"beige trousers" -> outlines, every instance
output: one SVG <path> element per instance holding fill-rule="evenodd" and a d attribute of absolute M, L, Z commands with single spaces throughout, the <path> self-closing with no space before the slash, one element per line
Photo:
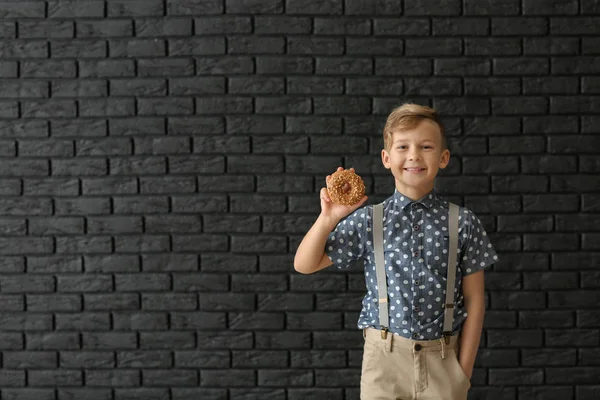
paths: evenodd
<path fill-rule="evenodd" d="M 362 367 L 360 400 L 466 400 L 471 384 L 458 361 L 458 335 L 452 336 L 449 344 L 445 344 L 444 340 L 417 341 L 401 337 L 388 332 L 385 341 L 381 336 L 381 331 L 371 328 L 367 328 L 362 332 L 365 339 Z"/>

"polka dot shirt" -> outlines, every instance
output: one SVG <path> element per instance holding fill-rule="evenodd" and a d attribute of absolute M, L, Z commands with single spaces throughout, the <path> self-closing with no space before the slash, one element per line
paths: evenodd
<path fill-rule="evenodd" d="M 388 283 L 389 317 L 389 330 L 401 336 L 417 340 L 431 340 L 442 338 L 444 314 L 443 304 L 445 299 L 449 240 L 448 226 L 449 202 L 437 195 L 435 189 L 417 201 L 412 201 L 396 190 L 394 195 L 384 201 L 383 216 L 385 269 Z M 373 327 L 380 330 L 378 308 L 378 293 L 373 242 L 372 222 L 373 206 L 369 205 L 357 210 L 343 219 L 329 235 L 326 245 L 326 253 L 337 268 L 342 269 L 358 259 L 363 259 L 367 293 L 362 302 L 362 309 L 358 322 L 358 328 Z M 462 278 L 486 268 L 498 261 L 498 257 L 480 220 L 467 208 L 459 207 L 459 247 L 457 258 L 456 284 L 454 290 L 455 308 L 453 332 L 457 332 L 467 316 L 462 293 Z"/>

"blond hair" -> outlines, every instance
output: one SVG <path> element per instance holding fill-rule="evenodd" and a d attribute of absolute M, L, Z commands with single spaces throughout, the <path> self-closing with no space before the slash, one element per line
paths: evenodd
<path fill-rule="evenodd" d="M 393 109 L 388 117 L 383 131 L 384 147 L 386 150 L 390 150 L 392 145 L 394 131 L 403 131 L 415 128 L 418 124 L 424 120 L 428 120 L 438 125 L 440 129 L 442 140 L 442 151 L 447 149 L 447 142 L 443 126 L 435 109 L 417 104 L 411 103 L 405 103 L 400 106 Z"/>

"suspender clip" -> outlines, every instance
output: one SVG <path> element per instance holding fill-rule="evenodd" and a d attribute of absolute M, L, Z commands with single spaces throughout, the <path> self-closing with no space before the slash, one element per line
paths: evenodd
<path fill-rule="evenodd" d="M 446 331 L 444 332 L 443 333 L 443 337 L 446 344 L 447 345 L 451 344 L 450 343 L 450 340 L 451 336 L 452 336 L 450 331 Z"/>
<path fill-rule="evenodd" d="M 387 335 L 388 329 L 387 327 L 383 327 L 381 330 L 381 337 L 384 341 L 385 340 L 387 339 Z"/>

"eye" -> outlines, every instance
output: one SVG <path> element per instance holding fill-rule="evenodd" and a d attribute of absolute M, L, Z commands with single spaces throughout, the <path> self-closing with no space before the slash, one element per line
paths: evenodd
<path fill-rule="evenodd" d="M 426 145 L 424 145 L 423 148 L 432 148 L 432 146 Z"/>

